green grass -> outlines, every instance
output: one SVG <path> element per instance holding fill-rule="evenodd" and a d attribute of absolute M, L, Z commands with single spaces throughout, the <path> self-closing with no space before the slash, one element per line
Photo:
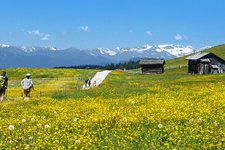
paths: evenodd
<path fill-rule="evenodd" d="M 123 99 L 127 97 L 137 96 L 139 95 L 155 93 L 159 93 L 162 91 L 149 90 L 149 86 L 150 87 L 160 86 L 162 88 L 169 89 L 176 92 L 177 91 L 182 90 L 182 86 L 187 87 L 197 86 L 200 84 L 204 84 L 206 85 L 211 83 L 223 81 L 225 78 L 225 74 L 207 75 L 191 75 L 187 73 L 187 67 L 181 67 L 183 68 L 166 69 L 164 74 L 155 74 L 147 75 L 128 73 L 119 73 L 115 71 L 109 75 L 105 81 L 97 88 L 93 88 L 89 90 L 77 90 L 75 89 L 68 92 L 62 91 L 57 91 L 51 95 L 53 98 L 61 100 L 70 98 L 77 99 L 81 99 L 87 97 L 92 97 L 94 98 L 101 97 L 107 100 L 108 99 L 119 98 Z M 171 89 L 172 86 L 178 89 Z"/>
<path fill-rule="evenodd" d="M 71 78 L 76 77 L 89 78 L 93 77 L 93 75 L 99 70 L 92 69 L 94 70 L 83 69 L 85 70 L 79 69 L 62 69 L 44 68 L 7 68 L 5 69 L 0 69 L 0 73 L 2 71 L 6 71 L 7 73 L 7 74 L 11 80 L 15 80 L 22 79 L 26 76 L 27 73 L 30 73 L 32 78 Z"/>

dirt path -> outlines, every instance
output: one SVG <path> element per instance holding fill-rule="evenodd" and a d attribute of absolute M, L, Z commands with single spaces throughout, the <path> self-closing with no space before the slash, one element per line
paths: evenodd
<path fill-rule="evenodd" d="M 91 80 L 91 87 L 94 87 L 100 85 L 108 75 L 108 74 L 112 72 L 113 71 L 106 70 L 105 71 L 99 72 L 97 72 L 93 78 Z M 90 87 L 85 87 L 85 85 L 83 87 L 86 89 Z"/>

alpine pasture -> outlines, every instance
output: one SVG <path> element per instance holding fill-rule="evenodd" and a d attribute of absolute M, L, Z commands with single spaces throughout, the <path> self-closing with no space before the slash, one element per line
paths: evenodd
<path fill-rule="evenodd" d="M 17 69 L 6 69 L 9 80 L 9 85 L 6 98 L 0 105 L 0 147 L 3 149 L 178 149 L 225 149 L 225 143 L 225 74 L 203 75 L 193 75 L 187 74 L 187 67 L 173 67 L 167 66 L 164 74 L 148 75 L 143 75 L 136 73 L 141 70 L 134 70 L 126 72 L 120 71 L 113 71 L 99 87 L 87 90 L 83 90 L 76 87 L 81 87 L 83 83 L 82 78 L 93 76 L 98 70 L 55 69 L 29 69 L 25 68 Z M 20 82 L 27 72 L 30 72 L 34 83 L 35 90 L 31 92 L 31 99 L 27 101 L 23 100 Z M 78 78 L 82 80 L 77 81 Z"/>

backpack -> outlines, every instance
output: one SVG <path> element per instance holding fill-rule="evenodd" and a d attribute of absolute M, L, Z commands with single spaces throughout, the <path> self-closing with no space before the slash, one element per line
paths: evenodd
<path fill-rule="evenodd" d="M 0 88 L 3 88 L 4 86 L 5 78 L 2 76 L 0 76 Z"/>

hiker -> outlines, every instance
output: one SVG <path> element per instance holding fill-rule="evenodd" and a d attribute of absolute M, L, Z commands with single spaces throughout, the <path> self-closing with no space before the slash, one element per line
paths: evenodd
<path fill-rule="evenodd" d="M 29 100 L 30 96 L 30 93 L 31 89 L 34 89 L 32 79 L 30 79 L 30 75 L 28 72 L 26 75 L 26 79 L 25 77 L 21 82 L 21 84 L 24 90 L 24 94 L 25 94 L 24 100 Z"/>
<path fill-rule="evenodd" d="M 88 80 L 85 80 L 85 87 L 89 86 L 88 85 Z"/>
<path fill-rule="evenodd" d="M 88 83 L 89 88 L 91 85 L 91 80 L 89 78 Z"/>
<path fill-rule="evenodd" d="M 2 102 L 4 98 L 4 94 L 5 95 L 8 84 L 8 76 L 7 78 L 6 73 L 4 70 L 2 74 L 0 77 L 0 102 Z"/>
<path fill-rule="evenodd" d="M 96 79 L 93 84 L 93 86 L 96 86 Z"/>

